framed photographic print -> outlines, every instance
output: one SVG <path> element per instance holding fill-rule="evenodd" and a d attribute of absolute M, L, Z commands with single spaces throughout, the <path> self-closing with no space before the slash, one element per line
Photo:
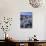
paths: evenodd
<path fill-rule="evenodd" d="M 20 27 L 23 28 L 32 28 L 32 12 L 21 12 L 20 15 Z"/>

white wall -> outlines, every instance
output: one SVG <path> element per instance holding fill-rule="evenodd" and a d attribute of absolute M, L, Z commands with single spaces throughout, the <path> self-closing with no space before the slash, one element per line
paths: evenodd
<path fill-rule="evenodd" d="M 45 26 L 46 28 L 45 23 L 46 25 L 45 20 L 46 22 L 45 17 L 46 13 L 44 12 L 46 12 L 46 8 L 41 8 L 43 7 L 37 8 L 32 8 L 30 5 L 28 0 L 0 0 L 0 17 L 6 16 L 7 17 L 13 17 L 13 20 L 12 25 L 10 31 L 7 32 L 11 34 L 9 35 L 11 35 L 18 40 L 26 40 L 30 37 L 31 37 L 35 34 L 36 34 L 38 39 L 40 40 L 44 40 L 45 38 L 45 36 L 46 32 L 45 34 L 46 29 Z M 33 26 L 31 29 L 21 29 L 20 26 L 20 12 L 21 12 L 24 11 L 28 12 L 28 11 L 33 13 L 33 21 L 32 19 L 33 23 L 32 22 Z M 2 39 L 2 36 L 0 36 L 0 39 Z M 0 35 L 2 32 L 1 30 Z"/>

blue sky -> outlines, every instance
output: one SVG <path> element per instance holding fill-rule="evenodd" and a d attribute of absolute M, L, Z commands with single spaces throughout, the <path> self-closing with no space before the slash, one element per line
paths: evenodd
<path fill-rule="evenodd" d="M 21 15 L 26 16 L 32 16 L 32 12 L 21 12 Z"/>

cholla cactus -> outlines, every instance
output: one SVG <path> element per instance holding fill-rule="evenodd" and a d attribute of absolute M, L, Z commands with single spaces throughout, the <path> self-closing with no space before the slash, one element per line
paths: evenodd
<path fill-rule="evenodd" d="M 0 25 L 1 29 L 4 33 L 5 34 L 5 38 L 6 40 L 7 32 L 8 31 L 10 31 L 10 29 L 12 22 L 12 18 L 8 17 L 4 17 L 1 21 L 0 19 Z"/>

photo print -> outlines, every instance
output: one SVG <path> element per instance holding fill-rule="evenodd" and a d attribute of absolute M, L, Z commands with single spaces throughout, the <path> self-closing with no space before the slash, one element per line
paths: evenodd
<path fill-rule="evenodd" d="M 23 28 L 32 28 L 32 12 L 21 12 L 20 15 L 20 27 Z"/>

